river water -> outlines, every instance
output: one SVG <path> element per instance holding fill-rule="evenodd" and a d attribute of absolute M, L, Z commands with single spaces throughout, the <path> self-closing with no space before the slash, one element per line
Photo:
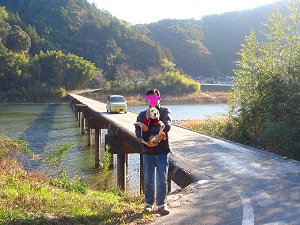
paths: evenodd
<path fill-rule="evenodd" d="M 88 183 L 96 184 L 102 171 L 94 168 L 94 147 L 87 147 L 87 135 L 82 135 L 75 119 L 74 114 L 68 104 L 4 104 L 0 106 L 0 135 L 6 137 L 13 139 L 21 139 L 27 141 L 29 148 L 37 154 L 41 154 L 45 151 L 58 148 L 58 146 L 71 143 L 73 146 L 68 153 L 63 158 L 60 164 L 51 166 L 40 161 L 35 161 L 31 160 L 25 155 L 22 159 L 24 167 L 29 170 L 36 170 L 43 174 L 50 176 L 56 176 L 63 168 L 70 177 L 79 177 Z M 207 116 L 219 116 L 226 112 L 226 105 L 199 105 L 188 104 L 184 105 L 164 105 L 172 110 L 173 120 L 201 119 Z M 130 154 L 128 160 L 128 191 L 135 192 L 139 184 L 139 154 Z M 146 106 L 128 106 L 129 110 L 133 112 L 138 112 L 146 108 Z M 112 175 L 112 182 L 116 182 L 115 169 Z"/>
<path fill-rule="evenodd" d="M 198 119 L 202 119 L 206 117 L 207 116 L 221 116 L 227 111 L 226 108 L 227 105 L 223 104 L 183 104 L 181 105 L 163 105 L 163 107 L 167 107 L 171 110 L 172 116 L 174 120 L 179 120 Z M 147 108 L 149 106 L 129 106 L 129 110 L 137 113 Z"/>

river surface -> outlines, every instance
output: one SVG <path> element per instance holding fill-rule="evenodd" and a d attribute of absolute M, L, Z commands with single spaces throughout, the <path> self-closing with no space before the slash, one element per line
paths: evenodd
<path fill-rule="evenodd" d="M 207 116 L 222 116 L 226 111 L 226 106 L 228 105 L 222 104 L 223 105 L 217 104 L 219 105 L 212 104 L 214 105 L 204 104 L 187 104 L 183 105 L 163 105 L 163 107 L 167 107 L 171 110 L 173 119 L 176 120 L 200 119 L 202 119 L 206 117 Z M 128 106 L 129 110 L 137 113 L 149 107 L 147 106 Z"/>
<path fill-rule="evenodd" d="M 28 170 L 36 170 L 43 174 L 50 176 L 57 176 L 60 171 L 64 169 L 69 177 L 79 177 L 88 183 L 95 184 L 99 178 L 101 171 L 94 168 L 94 147 L 87 147 L 87 135 L 82 135 L 75 119 L 74 114 L 68 104 L 4 104 L 0 106 L 0 136 L 7 137 L 13 139 L 21 139 L 27 141 L 29 148 L 37 154 L 41 154 L 45 151 L 50 151 L 62 145 L 71 143 L 73 145 L 68 154 L 64 156 L 60 164 L 50 166 L 44 162 L 31 160 L 25 155 L 22 159 L 23 165 Z M 169 107 L 172 113 L 174 120 L 201 119 L 207 116 L 220 116 L 227 111 L 225 105 L 196 105 L 164 105 L 164 107 Z M 128 160 L 128 190 L 134 193 L 139 185 L 139 154 L 130 154 Z M 147 108 L 147 106 L 128 106 L 129 110 L 133 112 L 138 112 Z M 111 181 L 116 183 L 115 168 L 114 170 Z"/>

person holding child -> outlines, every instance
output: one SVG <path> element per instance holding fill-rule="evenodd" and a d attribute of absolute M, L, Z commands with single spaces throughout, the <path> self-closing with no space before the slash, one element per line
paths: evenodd
<path fill-rule="evenodd" d="M 156 89 L 152 89 L 147 91 L 147 99 L 149 104 L 149 108 L 154 107 L 159 111 L 159 115 L 160 125 L 164 126 L 163 132 L 165 133 L 165 137 L 161 139 L 157 146 L 153 147 L 149 147 L 144 144 L 142 144 L 142 148 L 141 153 L 143 157 L 144 187 L 145 201 L 144 211 L 150 212 L 154 207 L 154 202 L 156 202 L 156 205 L 159 211 L 164 214 L 169 214 L 169 210 L 167 206 L 167 187 L 168 165 L 168 154 L 170 151 L 168 133 L 171 127 L 172 122 L 172 118 L 170 110 L 166 108 L 160 106 L 160 92 Z M 135 125 L 135 131 L 136 135 L 139 142 L 143 143 L 143 139 L 146 136 L 157 135 L 160 131 L 160 126 L 149 126 L 146 131 L 139 126 Z M 137 118 L 137 122 L 144 123 L 145 119 L 150 119 L 146 117 L 147 109 L 138 114 Z M 156 167 L 156 173 L 154 172 Z"/>

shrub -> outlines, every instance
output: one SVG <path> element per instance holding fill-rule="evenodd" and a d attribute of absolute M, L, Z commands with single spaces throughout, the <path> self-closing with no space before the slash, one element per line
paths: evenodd
<path fill-rule="evenodd" d="M 166 72 L 168 73 L 152 76 L 150 77 L 147 83 L 149 87 L 154 87 L 158 89 L 162 92 L 169 95 L 179 95 L 186 94 L 195 93 L 200 91 L 200 83 L 191 79 L 190 79 L 183 75 L 178 72 Z"/>

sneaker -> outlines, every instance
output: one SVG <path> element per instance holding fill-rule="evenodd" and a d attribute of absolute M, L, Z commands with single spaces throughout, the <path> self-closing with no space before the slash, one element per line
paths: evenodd
<path fill-rule="evenodd" d="M 165 205 L 161 206 L 158 206 L 158 211 L 163 214 L 166 215 L 170 213 L 170 209 Z"/>
<path fill-rule="evenodd" d="M 149 204 L 146 204 L 143 209 L 144 212 L 151 212 L 153 210 L 153 206 Z"/>

